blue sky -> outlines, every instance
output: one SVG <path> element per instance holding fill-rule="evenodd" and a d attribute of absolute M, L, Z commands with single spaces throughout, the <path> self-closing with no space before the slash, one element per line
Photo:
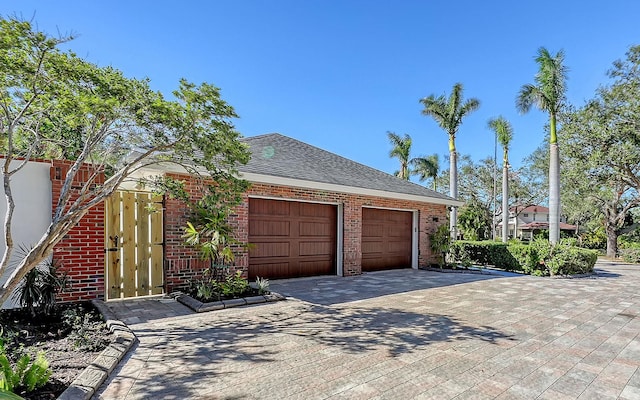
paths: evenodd
<path fill-rule="evenodd" d="M 244 136 L 278 132 L 390 173 L 398 168 L 396 161 L 388 157 L 390 146 L 385 132 L 408 133 L 413 139 L 412 156 L 439 153 L 444 169 L 444 155 L 448 153 L 446 135 L 430 117 L 421 116 L 420 98 L 433 94 L 449 94 L 454 83 L 463 82 L 466 97 L 479 98 L 482 107 L 464 121 L 456 140 L 459 153 L 471 155 L 475 161 L 494 155 L 494 137 L 486 125 L 489 118 L 503 114 L 513 125 L 515 134 L 510 161 L 515 167 L 543 141 L 546 115 L 536 109 L 523 116 L 515 110 L 515 97 L 521 85 L 532 82 L 537 67 L 533 59 L 540 45 L 554 52 L 564 49 L 569 70 L 568 100 L 577 106 L 593 96 L 597 87 L 607 82 L 605 71 L 634 44 L 640 44 L 640 3 L 636 0 L 616 0 L 605 2 L 592 0 L 484 1 L 279 0 L 149 1 L 58 1 L 4 0 L 0 6 L 0 14 L 31 19 L 45 32 L 77 33 L 79 37 L 67 46 L 79 55 L 99 65 L 111 65 L 136 78 L 150 77 L 153 88 L 169 95 L 182 76 L 196 83 L 206 81 L 222 88 L 222 96 L 241 115 L 235 125 Z"/>

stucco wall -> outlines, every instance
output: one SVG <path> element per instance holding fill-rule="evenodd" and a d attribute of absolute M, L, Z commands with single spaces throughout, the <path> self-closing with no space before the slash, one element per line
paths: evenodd
<path fill-rule="evenodd" d="M 51 182 L 49 178 L 50 163 L 42 162 L 28 162 L 23 169 L 12 176 L 11 181 L 12 192 L 15 203 L 15 207 L 11 230 L 15 246 L 21 246 L 30 247 L 39 240 L 51 222 Z M 7 203 L 3 191 L 0 197 L 0 254 L 4 254 L 6 247 L 4 227 L 4 221 L 7 210 Z M 12 268 L 0 278 L 0 284 L 4 284 Z M 10 300 L 3 305 L 3 308 L 12 307 L 16 304 Z M 10 266 L 14 265 L 16 258 L 16 250 L 14 250 Z M 14 168 L 19 164 L 17 160 L 10 165 Z M 0 177 L 4 178 L 1 170 Z"/>

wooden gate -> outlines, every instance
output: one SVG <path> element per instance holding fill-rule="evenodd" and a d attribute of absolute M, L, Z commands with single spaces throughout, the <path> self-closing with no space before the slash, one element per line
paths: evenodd
<path fill-rule="evenodd" d="M 162 196 L 155 196 L 146 192 L 117 191 L 106 201 L 105 214 L 105 245 L 106 293 L 107 299 L 114 299 L 159 294 L 163 293 L 163 227 Z"/>

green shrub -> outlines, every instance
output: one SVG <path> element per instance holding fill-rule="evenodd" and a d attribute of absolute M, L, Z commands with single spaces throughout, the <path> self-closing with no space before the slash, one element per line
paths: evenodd
<path fill-rule="evenodd" d="M 553 245 L 546 240 L 542 239 L 538 239 L 531 243 L 532 247 L 537 253 L 540 264 L 544 266 L 543 272 L 546 268 L 545 275 L 566 275 L 588 273 L 592 272 L 598 255 L 597 251 L 561 244 Z"/>
<path fill-rule="evenodd" d="M 56 303 L 56 296 L 59 292 L 63 291 L 67 284 L 67 278 L 66 273 L 60 273 L 58 266 L 51 261 L 47 261 L 41 265 L 29 271 L 22 280 L 18 290 L 14 293 L 13 298 L 19 302 L 20 306 L 28 310 L 33 317 L 39 314 L 49 315 L 52 311 Z M 17 250 L 20 256 L 26 256 L 28 249 L 20 246 Z"/>
<path fill-rule="evenodd" d="M 5 352 L 4 344 L 4 340 L 0 337 L 0 395 L 3 391 L 14 393 L 21 391 L 29 392 L 46 384 L 49 380 L 51 373 L 48 362 L 45 357 L 43 352 L 39 352 L 36 356 L 35 360 L 31 363 L 31 357 L 27 354 L 23 354 L 17 361 L 14 366 L 12 366 Z"/>
<path fill-rule="evenodd" d="M 640 248 L 636 248 L 630 247 L 632 248 L 626 248 L 619 251 L 620 255 L 625 262 L 634 263 L 640 263 Z"/>
<path fill-rule="evenodd" d="M 519 268 L 517 261 L 507 250 L 507 245 L 501 242 L 485 241 L 480 242 L 472 241 L 455 241 L 450 248 L 450 254 L 452 259 L 457 262 L 465 263 L 469 261 L 476 264 L 483 265 L 492 265 L 498 268 L 509 270 L 518 270 Z"/>
<path fill-rule="evenodd" d="M 258 290 L 258 294 L 262 295 L 265 294 L 269 294 L 270 292 L 270 284 L 269 279 L 265 278 L 256 277 L 256 289 Z"/>
<path fill-rule="evenodd" d="M 605 231 L 603 227 L 599 227 L 599 228 L 593 231 L 584 233 L 580 235 L 581 246 L 588 249 L 602 249 L 606 248 L 606 241 L 607 239 Z"/>
<path fill-rule="evenodd" d="M 480 265 L 492 265 L 498 268 L 510 271 L 522 271 L 528 274 L 541 276 L 550 275 L 564 275 L 588 273 L 592 272 L 598 255 L 597 251 L 589 250 L 564 244 L 560 244 L 553 246 L 546 239 L 538 238 L 528 245 L 516 242 L 507 244 L 488 241 L 483 242 L 455 241 L 450 248 L 451 257 L 458 262 L 463 262 L 467 260 Z"/>
<path fill-rule="evenodd" d="M 540 260 L 537 252 L 531 245 L 519 243 L 508 244 L 508 251 L 516 261 L 517 267 L 515 270 L 522 271 L 529 274 L 540 275 L 537 271 L 545 267 L 540 265 Z"/>
<path fill-rule="evenodd" d="M 231 275 L 227 276 L 225 282 L 221 283 L 220 286 L 223 295 L 233 297 L 238 297 L 245 293 L 249 289 L 249 284 L 247 280 L 242 277 L 242 272 L 237 270 L 236 274 Z"/>
<path fill-rule="evenodd" d="M 593 272 L 594 266 L 597 260 L 598 253 L 596 251 L 567 246 L 557 246 L 554 252 L 552 261 L 549 267 L 551 275 L 564 275 L 589 273 Z"/>
<path fill-rule="evenodd" d="M 449 227 L 444 224 L 438 226 L 436 230 L 433 234 L 429 235 L 431 249 L 438 259 L 438 263 L 441 267 L 446 264 L 446 255 L 450 250 L 451 241 L 450 236 L 450 232 Z"/>
<path fill-rule="evenodd" d="M 94 312 L 83 313 L 80 309 L 75 308 L 71 308 L 64 311 L 62 317 L 64 323 L 70 331 L 68 338 L 73 341 L 75 347 L 84 351 L 96 352 L 102 350 L 109 344 L 109 340 L 103 337 L 99 332 L 106 329 L 106 324 L 99 315 Z"/>

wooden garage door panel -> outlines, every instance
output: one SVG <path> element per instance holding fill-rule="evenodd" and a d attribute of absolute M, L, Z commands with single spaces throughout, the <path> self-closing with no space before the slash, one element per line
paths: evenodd
<path fill-rule="evenodd" d="M 337 252 L 337 207 L 331 205 L 264 199 L 249 199 L 249 242 L 252 247 L 249 252 L 249 276 L 252 280 L 257 276 L 275 279 L 335 273 Z"/>
<path fill-rule="evenodd" d="M 329 257 L 333 254 L 332 248 L 334 247 L 333 243 L 328 241 L 322 242 L 312 241 L 314 242 L 303 241 L 305 242 L 299 242 L 299 256 L 312 256 Z"/>
<path fill-rule="evenodd" d="M 313 271 L 313 275 L 322 275 L 333 274 L 335 273 L 334 264 L 331 260 L 317 260 L 315 261 L 304 261 L 300 262 L 300 271 L 303 271 L 307 273 Z M 301 276 L 310 276 L 308 275 L 298 275 Z"/>
<path fill-rule="evenodd" d="M 261 243 L 254 243 L 250 251 L 250 257 L 256 258 L 275 257 L 290 257 L 290 242 L 263 242 Z"/>
<path fill-rule="evenodd" d="M 329 219 L 333 218 L 335 206 L 329 205 L 310 203 L 297 203 L 299 208 L 299 216 L 308 217 L 316 217 Z"/>
<path fill-rule="evenodd" d="M 327 237 L 331 237 L 331 232 L 335 227 L 329 222 L 308 221 L 308 222 L 303 221 L 298 224 L 299 232 L 299 236 Z"/>
<path fill-rule="evenodd" d="M 412 211 L 403 211 L 363 208 L 362 235 L 362 271 L 372 271 L 399 268 L 406 268 L 411 266 L 412 244 Z"/>
<path fill-rule="evenodd" d="M 252 199 L 250 199 L 249 204 L 249 211 L 250 215 L 265 215 L 269 216 L 284 215 L 290 215 L 290 204 L 287 202 L 261 201 L 255 201 Z"/>
<path fill-rule="evenodd" d="M 254 237 L 261 236 L 289 236 L 290 232 L 290 225 L 289 221 L 276 221 L 265 219 L 255 218 L 249 221 L 249 229 Z"/>
<path fill-rule="evenodd" d="M 251 267 L 252 272 L 253 270 L 254 276 L 251 278 L 260 277 L 266 277 L 271 275 L 276 276 L 289 276 L 289 262 L 282 262 L 280 263 L 270 263 L 258 264 Z"/>
<path fill-rule="evenodd" d="M 371 223 L 367 222 L 367 223 L 363 222 L 363 231 L 367 232 L 366 240 L 367 239 L 373 240 L 375 238 L 382 238 L 384 235 L 384 224 L 382 223 Z"/>
<path fill-rule="evenodd" d="M 363 257 L 367 256 L 382 254 L 382 249 L 379 241 L 372 242 L 368 241 L 368 242 L 363 241 L 362 244 L 362 249 Z"/>

